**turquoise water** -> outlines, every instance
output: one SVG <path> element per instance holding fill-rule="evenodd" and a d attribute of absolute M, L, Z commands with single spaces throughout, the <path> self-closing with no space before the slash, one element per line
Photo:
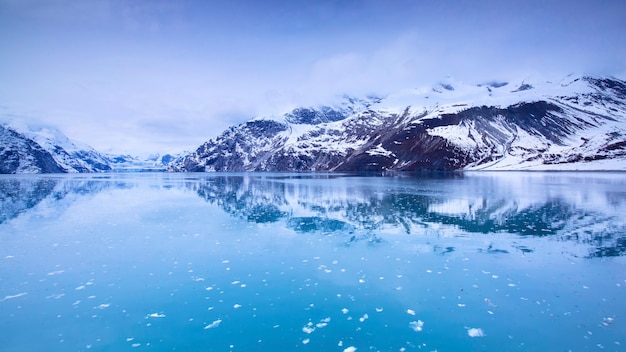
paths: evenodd
<path fill-rule="evenodd" d="M 454 351 L 549 351 L 626 350 L 626 173 L 467 173 L 461 174 L 373 177 L 336 174 L 132 174 L 20 176 L 0 176 L 0 351 Z"/>

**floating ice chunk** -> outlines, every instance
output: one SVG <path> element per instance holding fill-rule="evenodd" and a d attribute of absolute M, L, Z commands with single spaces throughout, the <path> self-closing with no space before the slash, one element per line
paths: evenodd
<path fill-rule="evenodd" d="M 164 318 L 167 316 L 163 313 L 151 313 L 150 315 L 149 313 L 147 317 L 152 318 Z"/>
<path fill-rule="evenodd" d="M 46 275 L 51 276 L 56 275 L 64 273 L 64 270 L 58 270 L 56 271 L 50 272 Z"/>
<path fill-rule="evenodd" d="M 317 324 L 316 325 L 317 328 L 322 328 L 327 326 L 328 324 L 324 322 L 321 322 Z"/>
<path fill-rule="evenodd" d="M 416 314 L 414 310 L 410 309 L 407 309 L 407 314 L 415 316 L 414 315 Z"/>
<path fill-rule="evenodd" d="M 306 333 L 306 334 L 310 334 L 315 331 L 315 327 L 311 327 L 307 325 L 302 328 L 302 331 Z"/>
<path fill-rule="evenodd" d="M 346 308 L 344 308 L 341 310 L 343 314 L 346 314 L 350 311 Z"/>
<path fill-rule="evenodd" d="M 23 292 L 13 295 L 8 295 L 6 296 L 1 300 L 0 301 L 5 301 L 11 299 L 17 298 L 22 296 L 27 295 L 27 292 Z"/>
<path fill-rule="evenodd" d="M 359 319 L 360 322 L 363 322 L 369 318 L 368 314 L 367 313 L 365 314 L 360 318 Z"/>
<path fill-rule="evenodd" d="M 134 337 L 130 337 L 125 339 L 127 340 L 125 341 L 130 342 L 134 340 Z"/>
<path fill-rule="evenodd" d="M 215 289 L 211 286 L 207 287 L 204 289 L 208 291 Z"/>
<path fill-rule="evenodd" d="M 311 339 L 307 338 L 303 340 L 302 341 L 303 344 L 307 344 L 311 341 L 309 340 Z"/>
<path fill-rule="evenodd" d="M 231 261 L 227 260 L 224 260 L 223 259 L 222 264 L 227 264 Z"/>
<path fill-rule="evenodd" d="M 485 336 L 483 330 L 480 328 L 470 328 L 468 331 L 468 335 L 471 337 L 481 337 Z"/>
<path fill-rule="evenodd" d="M 239 304 L 234 304 L 233 307 L 235 309 L 241 308 L 243 306 Z"/>
<path fill-rule="evenodd" d="M 231 283 L 232 285 L 236 285 L 242 283 L 238 280 L 233 281 Z"/>
<path fill-rule="evenodd" d="M 375 308 L 376 312 L 382 312 L 383 310 L 382 306 L 381 308 Z"/>
<path fill-rule="evenodd" d="M 81 285 L 77 287 L 76 286 L 75 290 L 82 290 L 86 288 L 86 287 L 85 285 Z"/>
<path fill-rule="evenodd" d="M 109 305 L 111 304 L 101 304 L 98 306 L 94 308 L 99 309 L 105 309 L 111 306 Z"/>
<path fill-rule="evenodd" d="M 141 346 L 141 344 L 139 343 L 133 343 L 131 346 L 134 348 Z"/>
<path fill-rule="evenodd" d="M 323 319 L 319 322 L 327 323 L 331 321 L 331 319 L 332 318 L 328 317 Z"/>
<path fill-rule="evenodd" d="M 205 330 L 208 329 L 216 328 L 217 327 L 221 324 L 222 320 L 220 319 L 218 319 L 209 324 L 204 327 Z"/>
<path fill-rule="evenodd" d="M 359 283 L 365 283 L 365 280 L 363 279 L 359 279 Z"/>
<path fill-rule="evenodd" d="M 409 327 L 413 329 L 414 331 L 419 332 L 423 330 L 423 328 L 424 322 L 420 320 L 416 321 L 413 321 L 409 323 Z"/>
<path fill-rule="evenodd" d="M 457 305 L 460 307 L 464 307 L 467 305 L 460 303 Z"/>
<path fill-rule="evenodd" d="M 344 352 L 353 352 L 357 350 L 357 348 L 353 346 L 351 346 L 346 348 L 345 347 Z"/>

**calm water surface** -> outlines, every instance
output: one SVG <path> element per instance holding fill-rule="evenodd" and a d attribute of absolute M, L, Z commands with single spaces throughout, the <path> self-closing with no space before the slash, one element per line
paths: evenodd
<path fill-rule="evenodd" d="M 553 351 L 626 350 L 626 173 L 468 173 L 444 175 L 374 177 L 328 174 L 132 174 L 20 176 L 0 176 L 0 351 L 446 351 Z"/>

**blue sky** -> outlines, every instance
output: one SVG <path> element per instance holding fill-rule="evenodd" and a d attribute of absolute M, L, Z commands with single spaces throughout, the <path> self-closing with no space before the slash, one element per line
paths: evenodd
<path fill-rule="evenodd" d="M 100 150 L 135 153 L 164 152 L 192 149 L 230 126 L 260 115 L 280 113 L 299 104 L 320 104 L 342 94 L 384 94 L 406 88 L 428 85 L 448 76 L 470 83 L 534 74 L 554 78 L 571 72 L 626 77 L 626 2 L 621 0 L 569 1 L 523 1 L 369 0 L 355 1 L 321 0 L 218 1 L 206 0 L 0 0 L 0 118 L 15 118 L 58 127 L 70 137 L 87 143 Z"/>

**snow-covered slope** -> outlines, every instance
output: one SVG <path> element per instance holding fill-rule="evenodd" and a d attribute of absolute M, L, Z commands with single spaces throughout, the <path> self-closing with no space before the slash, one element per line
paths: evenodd
<path fill-rule="evenodd" d="M 58 172 L 66 173 L 101 172 L 112 170 L 104 156 L 87 145 L 72 141 L 59 130 L 49 127 L 41 127 L 35 128 L 17 123 L 0 125 L 2 138 L 0 160 L 1 169 L 0 173 L 54 173 Z"/>
<path fill-rule="evenodd" d="M 181 161 L 170 166 L 169 171 L 310 171 L 451 170 L 455 169 L 508 170 L 626 170 L 626 83 L 613 78 L 570 77 L 557 81 L 545 81 L 527 78 L 514 83 L 498 81 L 469 85 L 448 79 L 431 88 L 408 90 L 385 97 L 362 100 L 346 97 L 340 106 L 299 108 L 281 117 L 259 117 L 238 126 L 232 127 L 216 138 L 207 142 Z"/>

